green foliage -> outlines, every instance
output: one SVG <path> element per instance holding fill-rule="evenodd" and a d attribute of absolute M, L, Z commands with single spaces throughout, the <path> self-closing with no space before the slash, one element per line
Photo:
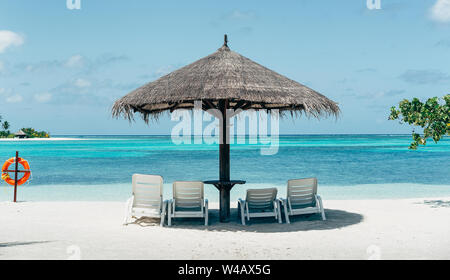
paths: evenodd
<path fill-rule="evenodd" d="M 28 138 L 50 138 L 50 136 L 48 132 L 42 131 L 37 131 L 32 128 L 23 128 L 22 131 L 27 134 Z M 2 117 L 0 114 L 0 128 L 3 128 L 3 130 L 0 130 L 0 138 L 14 138 L 15 135 L 13 134 L 9 131 L 10 125 L 10 123 L 6 121 L 2 121 Z"/>
<path fill-rule="evenodd" d="M 36 131 L 35 129 L 31 128 L 22 128 L 22 131 L 30 138 L 50 138 L 50 136 L 48 132 L 42 131 Z"/>
<path fill-rule="evenodd" d="M 1 131 L 0 132 L 0 138 L 4 138 L 9 136 L 10 132 L 9 130 L 8 130 L 10 126 L 9 122 L 6 121 L 2 122 L 2 117 L 0 114 L 0 127 L 4 129 Z"/>
<path fill-rule="evenodd" d="M 413 141 L 409 148 L 415 150 L 417 149 L 419 145 L 426 145 L 427 139 L 431 137 L 436 143 L 445 135 L 450 135 L 450 93 L 442 98 L 444 102 L 440 103 L 440 99 L 438 97 L 430 98 L 423 104 L 419 99 L 415 98 L 410 101 L 405 99 L 399 103 L 399 107 L 397 109 L 395 106 L 391 108 L 391 113 L 389 117 L 390 120 L 400 119 L 401 123 L 406 123 L 423 128 L 423 136 L 413 131 L 412 135 Z"/>

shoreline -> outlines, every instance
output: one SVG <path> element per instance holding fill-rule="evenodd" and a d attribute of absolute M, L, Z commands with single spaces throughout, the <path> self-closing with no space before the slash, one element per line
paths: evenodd
<path fill-rule="evenodd" d="M 450 197 L 450 185 L 431 185 L 407 183 L 389 183 L 385 184 L 364 184 L 343 186 L 339 185 L 319 185 L 318 192 L 324 200 L 381 200 L 404 199 L 412 199 Z M 35 202 L 70 201 L 101 201 L 122 202 L 127 200 L 131 195 L 131 182 L 125 183 L 95 184 L 91 185 L 83 184 L 35 185 L 31 182 L 18 188 L 17 198 L 21 201 Z M 233 189 L 231 193 L 231 201 L 234 202 L 239 198 L 245 197 L 245 191 L 249 188 L 259 188 L 278 187 L 278 197 L 285 197 L 286 193 L 286 185 L 282 185 L 271 183 L 248 183 L 240 188 Z M 10 201 L 13 195 L 13 187 L 0 182 L 0 201 Z M 205 185 L 205 196 L 211 203 L 218 202 L 219 194 L 217 190 L 211 185 Z M 172 198 L 172 186 L 171 182 L 165 182 L 163 189 L 163 196 L 164 200 Z"/>
<path fill-rule="evenodd" d="M 241 259 L 245 260 L 262 259 L 442 259 L 450 259 L 450 223 L 450 196 L 437 199 L 357 200 L 324 200 L 327 221 L 322 221 L 318 215 L 294 218 L 291 224 L 278 224 L 272 218 L 251 219 L 249 225 L 243 226 L 238 222 L 236 209 L 232 208 L 232 219 L 230 223 L 222 224 L 218 222 L 217 203 L 210 203 L 210 226 L 204 227 L 200 219 L 175 219 L 172 227 L 159 227 L 157 219 L 151 223 L 131 224 L 127 226 L 122 225 L 125 203 L 111 202 L 26 202 L 18 203 L 0 202 L 0 222 L 3 226 L 0 235 L 0 259 L 174 259 Z M 34 230 L 23 230 L 30 227 Z"/>
<path fill-rule="evenodd" d="M 79 140 L 85 140 L 87 139 L 78 138 L 74 138 L 56 137 L 53 137 L 49 138 L 26 138 L 22 139 L 14 138 L 0 138 L 0 141 L 9 142 L 19 142 L 36 141 L 60 141 Z"/>
<path fill-rule="evenodd" d="M 90 137 L 88 136 L 97 137 L 136 137 L 134 136 L 141 137 L 171 137 L 171 134 L 54 134 L 57 136 L 56 138 L 61 138 L 65 139 L 67 138 L 80 139 L 78 137 Z M 411 134 L 397 133 L 344 133 L 332 134 L 324 133 L 322 134 L 279 134 L 278 136 L 282 137 L 303 136 L 388 136 L 399 137 L 397 136 L 411 137 Z M 238 135 L 241 137 L 248 137 L 253 135 L 246 134 L 244 135 Z M 444 140 L 450 136 L 445 135 L 441 138 Z M 197 137 L 203 135 L 191 135 L 191 137 Z M 10 138 L 0 138 L 1 139 L 12 139 Z M 39 138 L 42 139 L 50 139 L 48 138 Z M 252 136 L 257 136 L 256 134 Z M 56 137 L 52 137 L 50 138 L 54 138 Z"/>

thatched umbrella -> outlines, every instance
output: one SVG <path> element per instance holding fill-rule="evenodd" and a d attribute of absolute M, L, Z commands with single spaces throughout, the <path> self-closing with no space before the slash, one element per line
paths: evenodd
<path fill-rule="evenodd" d="M 193 109 L 195 101 L 200 101 L 204 110 L 217 109 L 221 112 L 220 147 L 219 157 L 220 165 L 220 180 L 207 182 L 215 185 L 220 191 L 220 219 L 223 223 L 229 220 L 230 204 L 230 190 L 236 184 L 246 182 L 230 180 L 230 148 L 228 138 L 229 132 L 227 109 L 239 110 L 257 109 L 270 110 L 277 109 L 281 112 L 298 112 L 317 117 L 331 115 L 337 116 L 340 110 L 336 103 L 319 93 L 303 85 L 285 77 L 231 50 L 228 46 L 227 36 L 225 35 L 225 44 L 214 53 L 180 69 L 164 76 L 133 91 L 115 102 L 112 111 L 114 117 L 123 116 L 132 121 L 134 113 L 139 112 L 147 123 L 150 118 L 156 118 L 165 111 L 173 111 L 177 109 Z"/>

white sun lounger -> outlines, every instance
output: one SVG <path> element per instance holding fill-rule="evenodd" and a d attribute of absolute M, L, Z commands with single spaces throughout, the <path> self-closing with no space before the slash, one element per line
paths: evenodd
<path fill-rule="evenodd" d="M 275 217 L 280 224 L 282 221 L 280 207 L 279 202 L 276 197 L 277 197 L 277 188 L 268 188 L 264 189 L 248 189 L 246 193 L 246 200 L 238 199 L 238 214 L 240 215 L 242 224 L 245 225 L 245 219 L 250 220 L 250 218 L 259 217 Z"/>
<path fill-rule="evenodd" d="M 178 181 L 173 183 L 173 199 L 169 201 L 168 206 L 168 225 L 171 226 L 171 222 L 172 218 L 196 217 L 205 219 L 205 226 L 209 225 L 208 224 L 208 200 L 204 198 L 204 186 L 203 182 L 197 181 Z"/>
<path fill-rule="evenodd" d="M 297 179 L 288 181 L 287 192 L 287 199 L 281 199 L 282 204 L 284 207 L 286 222 L 290 224 L 289 216 L 307 214 L 320 213 L 322 217 L 322 220 L 326 220 L 325 214 L 321 197 L 317 193 L 317 178 L 307 178 L 305 179 Z"/>
<path fill-rule="evenodd" d="M 129 218 L 152 217 L 161 219 L 160 225 L 163 227 L 166 213 L 167 204 L 163 199 L 163 177 L 156 175 L 150 175 L 134 174 L 132 177 L 132 197 L 127 202 L 125 218 L 123 224 L 127 226 Z"/>

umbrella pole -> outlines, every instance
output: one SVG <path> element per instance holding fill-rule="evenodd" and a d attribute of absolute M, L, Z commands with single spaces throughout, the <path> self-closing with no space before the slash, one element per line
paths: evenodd
<path fill-rule="evenodd" d="M 227 113 L 228 105 L 228 100 L 220 100 L 218 105 L 220 110 L 222 114 L 222 122 L 220 132 L 220 146 L 219 157 L 220 179 L 221 182 L 230 182 L 230 154 L 229 133 L 229 129 Z M 230 214 L 230 188 L 229 184 L 223 183 L 219 187 L 220 195 L 220 222 L 229 222 Z"/>
<path fill-rule="evenodd" d="M 227 118 L 228 120 L 226 111 L 228 106 L 228 100 L 220 100 L 219 103 L 219 107 L 222 114 L 222 123 L 220 133 L 220 140 L 221 138 L 220 147 L 220 181 L 230 181 L 230 156 L 229 133 L 229 128 Z"/>

